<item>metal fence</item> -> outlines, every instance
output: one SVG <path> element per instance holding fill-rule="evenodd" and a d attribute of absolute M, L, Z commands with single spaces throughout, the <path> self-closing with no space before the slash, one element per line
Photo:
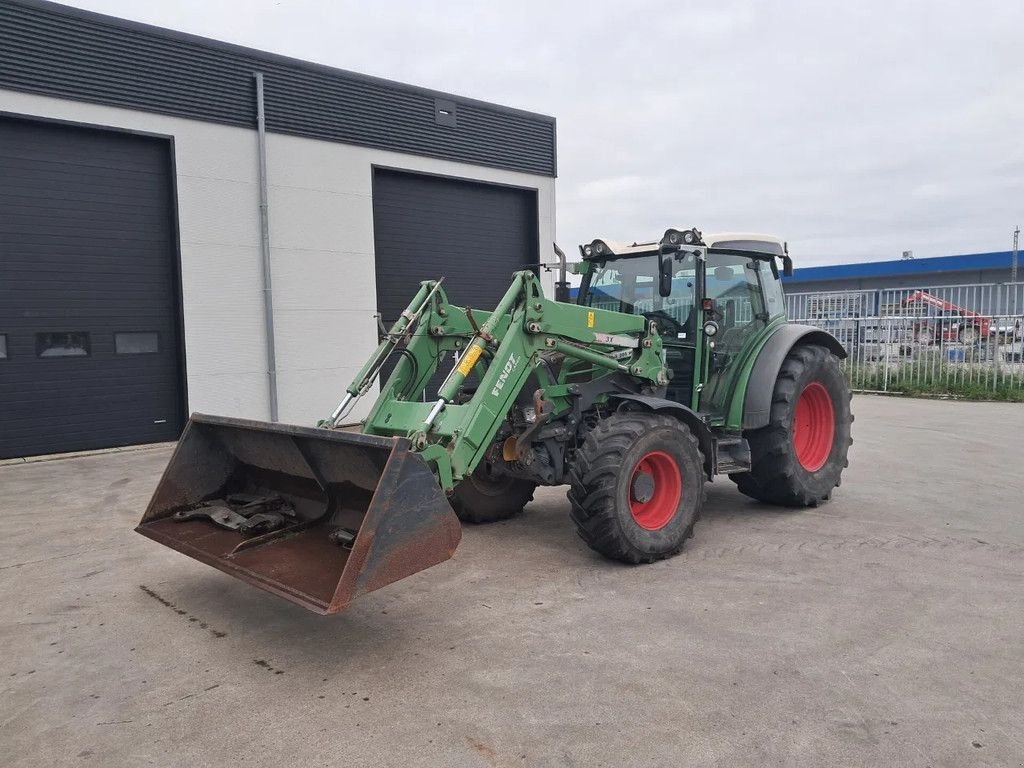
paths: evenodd
<path fill-rule="evenodd" d="M 995 284 L 787 294 L 787 308 L 790 320 L 820 327 L 837 336 L 850 354 L 843 364 L 853 389 L 865 391 L 892 391 L 960 394 L 982 397 L 1024 392 L 1024 283 Z"/>

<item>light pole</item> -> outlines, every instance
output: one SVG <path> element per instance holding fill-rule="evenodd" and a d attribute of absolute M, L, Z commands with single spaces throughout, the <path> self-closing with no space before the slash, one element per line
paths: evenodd
<path fill-rule="evenodd" d="M 1014 229 L 1013 240 L 1013 245 L 1011 265 L 1011 282 L 1017 282 L 1018 257 L 1018 243 L 1020 231 L 1019 225 Z"/>

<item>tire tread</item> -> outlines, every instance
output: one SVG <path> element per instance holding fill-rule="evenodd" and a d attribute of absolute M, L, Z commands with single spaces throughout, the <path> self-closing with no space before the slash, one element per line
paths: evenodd
<path fill-rule="evenodd" d="M 696 437 L 673 417 L 637 411 L 626 411 L 614 414 L 598 423 L 587 435 L 570 470 L 570 489 L 567 495 L 571 505 L 571 517 L 581 538 L 594 550 L 610 558 L 632 564 L 649 563 L 676 555 L 692 533 L 701 511 L 706 494 L 706 485 L 702 482 L 697 512 L 676 547 L 658 554 L 641 552 L 624 537 L 615 515 L 616 483 L 623 466 L 623 456 L 640 436 L 658 427 L 669 426 L 676 430 L 696 454 L 703 468 L 703 457 Z"/>
<path fill-rule="evenodd" d="M 838 431 L 837 436 L 847 442 L 841 453 L 841 466 L 827 489 L 812 489 L 794 463 L 791 446 L 792 442 L 791 422 L 799 394 L 799 383 L 805 380 L 809 368 L 824 368 L 833 366 L 841 379 L 842 375 L 838 370 L 838 359 L 826 348 L 816 345 L 800 345 L 791 350 L 784 361 L 774 387 L 769 425 L 746 433 L 753 461 L 751 471 L 730 475 L 741 493 L 766 503 L 794 507 L 815 507 L 831 498 L 832 490 L 840 485 L 842 469 L 849 465 L 847 452 L 853 441 L 849 434 L 853 417 L 848 408 L 852 395 L 846 387 L 848 422 L 845 429 Z"/>

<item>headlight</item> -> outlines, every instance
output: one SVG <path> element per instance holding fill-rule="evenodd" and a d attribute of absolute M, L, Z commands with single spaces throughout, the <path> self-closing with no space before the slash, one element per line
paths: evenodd
<path fill-rule="evenodd" d="M 615 255 L 613 251 L 606 242 L 600 239 L 594 239 L 591 243 L 580 246 L 580 250 L 584 258 L 604 258 Z"/>
<path fill-rule="evenodd" d="M 674 229 L 667 229 L 661 241 L 661 243 L 675 246 L 680 245 L 698 245 L 702 243 L 700 230 L 692 229 L 682 231 Z"/>

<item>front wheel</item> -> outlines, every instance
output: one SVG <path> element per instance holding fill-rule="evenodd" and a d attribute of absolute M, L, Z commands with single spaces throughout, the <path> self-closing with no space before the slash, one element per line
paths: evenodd
<path fill-rule="evenodd" d="M 457 516 L 463 522 L 478 524 L 494 522 L 507 519 L 521 512 L 527 503 L 532 500 L 536 484 L 529 481 L 494 472 L 488 462 L 483 461 L 471 475 L 463 479 L 456 487 L 450 501 Z"/>
<path fill-rule="evenodd" d="M 815 345 L 802 345 L 792 349 L 784 361 L 774 387 L 769 425 L 745 434 L 750 446 L 752 463 L 750 472 L 730 475 L 742 493 L 764 502 L 785 506 L 812 507 L 829 499 L 834 488 L 840 484 L 842 471 L 847 466 L 853 418 L 850 407 L 851 396 L 837 358 L 826 348 Z"/>
<path fill-rule="evenodd" d="M 568 494 L 573 521 L 581 538 L 593 549 L 609 558 L 633 564 L 651 562 L 676 554 L 691 535 L 705 498 L 703 458 L 696 438 L 687 427 L 672 417 L 645 412 L 619 412 L 601 421 L 588 435 L 577 453 L 570 471 L 571 486 Z"/>

